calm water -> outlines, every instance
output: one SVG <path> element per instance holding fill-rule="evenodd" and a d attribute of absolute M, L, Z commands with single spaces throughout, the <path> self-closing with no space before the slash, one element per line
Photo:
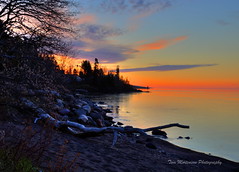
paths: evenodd
<path fill-rule="evenodd" d="M 150 93 L 143 93 L 121 94 L 98 96 L 92 98 L 96 101 L 103 101 L 111 106 L 114 112 L 111 116 L 114 116 L 116 121 L 120 121 L 126 125 L 132 125 L 136 127 L 144 128 L 161 125 L 172 123 L 177 123 L 189 125 L 190 129 L 173 128 L 165 129 L 168 134 L 168 141 L 180 146 L 222 157 L 239 162 L 239 124 L 238 126 L 239 118 L 239 91 L 219 90 L 150 90 Z M 184 137 L 189 136 L 193 139 L 188 140 L 184 139 L 176 139 L 180 136 Z"/>

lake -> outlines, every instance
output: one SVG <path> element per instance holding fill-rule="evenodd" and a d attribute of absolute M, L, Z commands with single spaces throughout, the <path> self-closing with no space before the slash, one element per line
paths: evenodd
<path fill-rule="evenodd" d="M 177 127 L 165 129 L 168 134 L 168 141 L 174 144 L 201 152 L 209 153 L 213 155 L 223 157 L 235 161 L 239 161 L 239 94 L 239 90 L 207 90 L 203 89 L 187 90 L 160 90 L 154 89 L 149 92 L 124 94 L 109 94 L 90 97 L 95 101 L 103 101 L 113 109 L 113 113 L 108 115 L 115 117 L 115 121 L 119 121 L 127 125 L 131 125 L 135 127 L 144 128 L 162 125 L 172 123 L 178 123 L 190 126 L 190 129 L 177 128 Z M 184 137 L 189 136 L 190 140 L 177 138 L 180 136 Z"/>

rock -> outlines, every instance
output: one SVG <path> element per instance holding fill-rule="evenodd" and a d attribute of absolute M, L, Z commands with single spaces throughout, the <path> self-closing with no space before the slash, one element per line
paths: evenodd
<path fill-rule="evenodd" d="M 81 108 L 74 110 L 74 112 L 78 117 L 82 115 L 86 115 L 87 114 L 86 110 L 85 110 Z"/>
<path fill-rule="evenodd" d="M 188 136 L 186 137 L 184 138 L 188 140 L 190 139 L 192 139 Z"/>
<path fill-rule="evenodd" d="M 119 122 L 117 122 L 117 125 L 125 125 L 123 123 Z"/>
<path fill-rule="evenodd" d="M 56 99 L 57 103 L 58 106 L 62 108 L 64 108 L 64 101 L 60 99 Z"/>
<path fill-rule="evenodd" d="M 74 101 L 74 99 L 75 99 L 73 95 L 69 94 L 66 94 L 62 97 L 67 101 Z"/>
<path fill-rule="evenodd" d="M 94 111 L 101 112 L 104 110 L 100 107 L 96 105 L 93 106 Z"/>
<path fill-rule="evenodd" d="M 176 139 L 184 139 L 182 138 L 184 137 L 180 136 Z"/>
<path fill-rule="evenodd" d="M 126 126 L 123 128 L 128 129 L 133 128 L 133 126 Z"/>
<path fill-rule="evenodd" d="M 64 109 L 60 109 L 58 112 L 62 115 L 68 115 L 71 111 L 69 109 L 65 108 Z"/>
<path fill-rule="evenodd" d="M 50 90 L 49 93 L 57 97 L 60 97 L 60 95 L 57 91 L 53 90 Z"/>
<path fill-rule="evenodd" d="M 78 120 L 84 122 L 85 124 L 88 120 L 88 117 L 85 115 L 80 115 L 78 118 Z"/>
<path fill-rule="evenodd" d="M 89 113 L 91 112 L 91 107 L 88 105 L 83 105 L 83 107 L 81 107 Z"/>
<path fill-rule="evenodd" d="M 82 82 L 82 78 L 78 77 L 80 76 L 75 76 L 75 80 L 77 83 Z"/>
<path fill-rule="evenodd" d="M 105 109 L 104 111 L 107 113 L 113 113 L 111 109 Z"/>
<path fill-rule="evenodd" d="M 94 103 L 93 102 L 89 100 L 84 100 L 88 103 L 86 104 L 93 108 L 94 107 Z"/>
<path fill-rule="evenodd" d="M 152 143 L 147 143 L 146 146 L 147 147 L 151 149 L 157 149 L 157 147 Z"/>
<path fill-rule="evenodd" d="M 111 126 L 113 123 L 114 122 L 108 121 L 105 120 L 104 122 L 105 126 Z"/>
<path fill-rule="evenodd" d="M 75 96 L 77 98 L 82 98 L 82 94 L 76 93 Z"/>
<path fill-rule="evenodd" d="M 52 107 L 52 108 L 54 111 L 58 111 L 63 108 L 59 106 L 60 105 L 54 104 Z"/>
<path fill-rule="evenodd" d="M 96 123 L 99 127 L 103 127 L 105 124 L 104 125 L 104 120 L 100 113 L 97 113 L 93 112 L 89 114 L 90 118 L 91 116 L 92 118 Z"/>
<path fill-rule="evenodd" d="M 70 118 L 66 115 L 65 115 L 62 117 L 62 121 L 66 121 Z"/>
<path fill-rule="evenodd" d="M 156 129 L 157 130 L 152 130 L 152 134 L 155 135 L 166 136 L 167 138 L 167 133 L 164 131 Z"/>
<path fill-rule="evenodd" d="M 109 121 L 113 121 L 114 118 L 112 117 L 105 116 L 104 119 Z"/>

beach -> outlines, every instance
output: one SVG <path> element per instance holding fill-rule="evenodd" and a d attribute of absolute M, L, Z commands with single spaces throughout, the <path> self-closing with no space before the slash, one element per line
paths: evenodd
<path fill-rule="evenodd" d="M 72 163 L 72 167 L 65 171 L 119 171 L 117 172 L 126 171 L 170 171 L 235 171 L 239 170 L 239 163 L 234 162 L 218 157 L 212 156 L 176 146 L 166 141 L 148 136 L 137 136 L 127 137 L 123 136 L 119 137 L 117 142 L 112 148 L 113 134 L 107 134 L 97 135 L 93 137 L 82 137 L 70 135 L 68 134 L 53 130 L 51 141 L 42 155 L 40 167 L 44 171 L 51 171 L 49 170 L 59 171 L 58 169 L 59 161 L 61 161 L 61 165 Z M 11 123 L 1 123 L 1 131 L 9 127 L 10 127 L 13 135 L 17 134 L 24 126 Z M 44 127 L 32 124 L 32 129 L 41 131 Z M 149 144 L 153 144 L 156 148 L 148 148 Z M 63 146 L 64 151 L 61 150 Z"/>

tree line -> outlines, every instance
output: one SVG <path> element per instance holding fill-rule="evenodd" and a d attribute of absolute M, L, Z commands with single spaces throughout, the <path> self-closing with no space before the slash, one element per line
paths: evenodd
<path fill-rule="evenodd" d="M 93 66 L 92 63 L 88 60 L 83 60 L 80 65 L 76 65 L 81 69 L 79 70 L 75 69 L 71 69 L 66 73 L 78 76 L 83 80 L 80 84 L 75 85 L 76 87 L 90 89 L 91 91 L 106 92 L 113 92 L 111 93 L 120 92 L 127 92 L 136 91 L 130 84 L 127 78 L 126 79 L 121 76 L 120 75 L 120 69 L 118 65 L 117 66 L 115 70 L 116 71 L 109 71 L 105 68 L 100 67 L 100 65 L 99 61 L 96 57 Z"/>

